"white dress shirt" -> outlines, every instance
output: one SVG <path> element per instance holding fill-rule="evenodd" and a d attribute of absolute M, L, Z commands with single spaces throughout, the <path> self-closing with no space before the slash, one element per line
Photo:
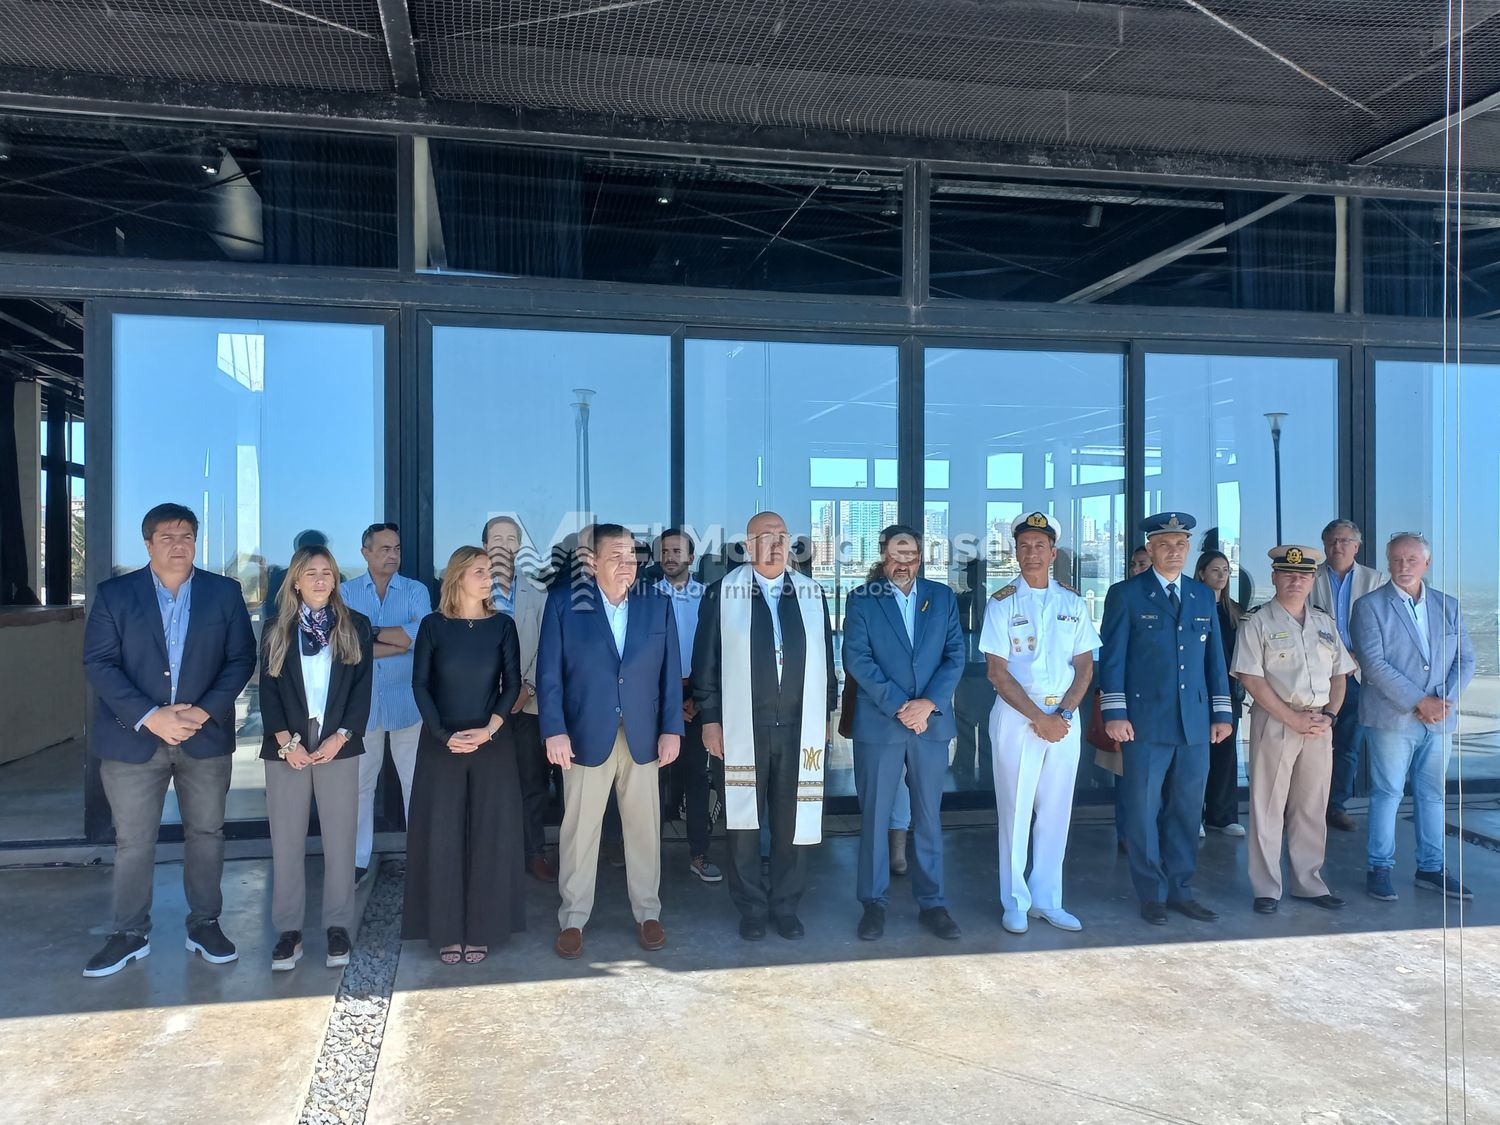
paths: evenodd
<path fill-rule="evenodd" d="M 600 595 L 614 640 L 618 655 L 623 659 L 628 619 L 628 609 L 629 599 L 628 592 L 617 605 L 612 604 L 601 588 Z"/>
<path fill-rule="evenodd" d="M 301 653 L 299 637 L 298 642 L 300 659 L 309 717 L 318 723 L 321 736 L 326 733 L 321 731 L 327 707 L 327 698 L 331 680 L 332 658 L 332 644 L 325 646 L 315 655 L 311 656 Z M 315 751 L 317 747 L 310 747 L 309 752 Z"/>

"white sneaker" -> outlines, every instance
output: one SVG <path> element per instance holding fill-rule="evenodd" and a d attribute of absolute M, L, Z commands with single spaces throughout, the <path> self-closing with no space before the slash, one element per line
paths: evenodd
<path fill-rule="evenodd" d="M 1204 826 L 1200 824 L 1199 838 L 1202 839 L 1206 838 L 1206 832 Z"/>
<path fill-rule="evenodd" d="M 1082 927 L 1080 920 L 1069 912 L 1060 908 L 1048 910 L 1034 907 L 1029 910 L 1029 918 L 1040 919 L 1061 930 L 1073 932 L 1080 931 Z"/>
<path fill-rule="evenodd" d="M 1218 833 L 1231 837 L 1246 837 L 1246 830 L 1239 822 L 1233 822 L 1224 826 L 1208 826 Z"/>
<path fill-rule="evenodd" d="M 1026 912 L 1008 910 L 1003 913 L 1002 920 L 1002 926 L 1007 932 L 1018 935 L 1027 933 L 1029 927 Z"/>

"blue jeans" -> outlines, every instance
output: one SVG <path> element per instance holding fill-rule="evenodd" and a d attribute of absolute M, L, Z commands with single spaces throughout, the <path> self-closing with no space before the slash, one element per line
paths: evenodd
<path fill-rule="evenodd" d="M 1423 871 L 1441 871 L 1444 865 L 1445 815 L 1445 781 L 1451 746 L 1448 736 L 1423 724 L 1399 731 L 1363 728 L 1370 770 L 1371 788 L 1369 811 L 1368 865 L 1371 869 L 1394 867 L 1396 816 L 1409 775 L 1412 784 L 1417 868 Z"/>
<path fill-rule="evenodd" d="M 1333 734 L 1333 765 L 1328 807 L 1328 812 L 1343 811 L 1347 802 L 1353 797 L 1355 781 L 1362 746 L 1366 736 L 1365 728 L 1360 725 L 1358 719 L 1360 683 L 1351 675 L 1346 678 L 1346 693 L 1335 723 Z"/>
<path fill-rule="evenodd" d="M 911 799 L 910 791 L 904 772 L 902 778 L 897 786 L 889 823 L 890 830 L 909 830 L 912 822 Z"/>

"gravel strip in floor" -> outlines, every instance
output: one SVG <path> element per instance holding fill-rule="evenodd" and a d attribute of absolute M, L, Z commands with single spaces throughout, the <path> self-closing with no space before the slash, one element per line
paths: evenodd
<path fill-rule="evenodd" d="M 365 1119 L 399 961 L 405 862 L 399 858 L 382 863 L 365 909 L 350 962 L 343 973 L 300 1117 L 301 1125 L 357 1125 Z"/>

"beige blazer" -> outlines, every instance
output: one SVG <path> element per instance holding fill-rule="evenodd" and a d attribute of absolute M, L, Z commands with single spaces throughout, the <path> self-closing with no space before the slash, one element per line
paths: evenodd
<path fill-rule="evenodd" d="M 1358 562 L 1353 565 L 1352 574 L 1353 585 L 1350 601 L 1351 621 L 1354 604 L 1365 595 L 1378 588 L 1389 580 L 1386 575 Z M 1326 562 L 1319 564 L 1309 602 L 1314 607 L 1337 619 L 1331 581 L 1328 575 L 1328 566 Z"/>
<path fill-rule="evenodd" d="M 523 576 L 515 585 L 515 613 L 514 622 L 517 629 L 523 682 L 533 685 L 533 693 L 523 709 L 526 713 L 536 715 L 538 711 L 534 689 L 537 657 L 541 624 L 547 596 L 546 588 L 537 588 L 535 580 Z"/>

